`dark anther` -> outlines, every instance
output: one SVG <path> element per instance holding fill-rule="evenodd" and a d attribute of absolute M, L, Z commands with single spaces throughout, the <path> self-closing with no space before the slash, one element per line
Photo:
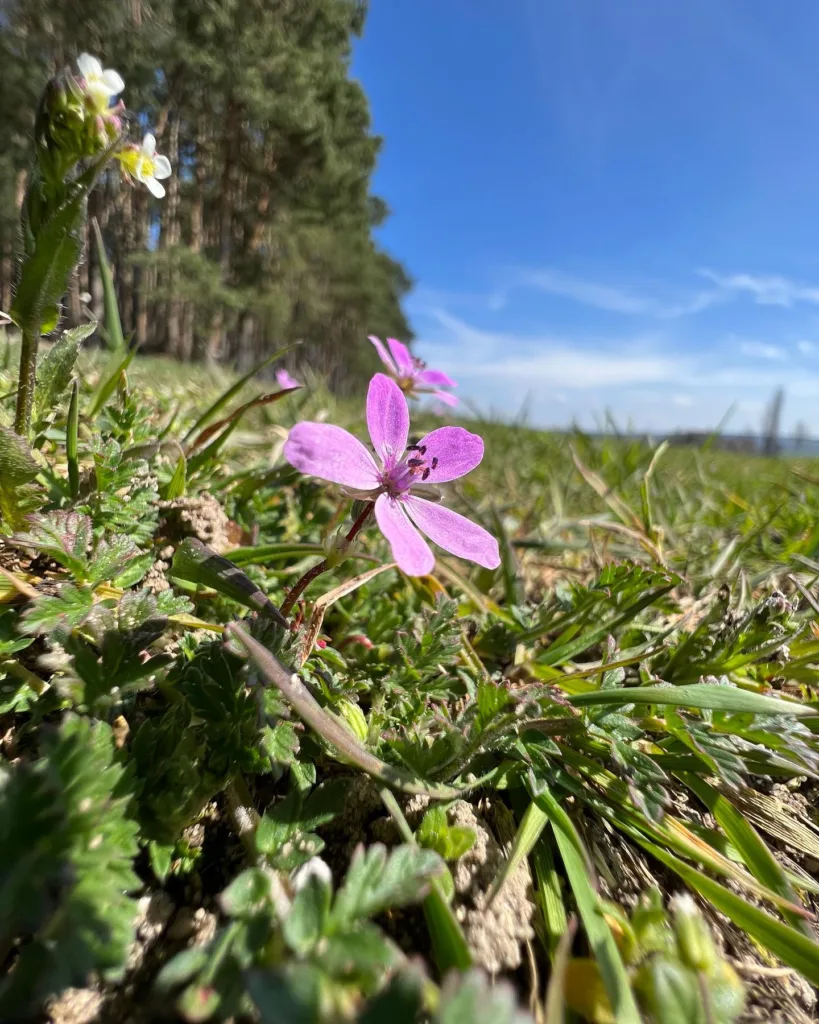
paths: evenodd
<path fill-rule="evenodd" d="M 423 473 L 422 476 L 422 481 L 426 481 L 429 476 L 431 471 L 430 468 L 426 468 Z"/>
<path fill-rule="evenodd" d="M 439 460 L 438 457 L 433 457 L 431 467 L 433 470 L 437 468 Z"/>
<path fill-rule="evenodd" d="M 418 449 L 422 456 L 426 454 L 427 447 L 425 445 L 421 445 L 418 448 Z"/>
<path fill-rule="evenodd" d="M 423 465 L 423 459 L 419 458 L 412 458 L 407 461 L 407 465 L 411 468 L 416 468 Z"/>
<path fill-rule="evenodd" d="M 419 451 L 421 450 L 420 445 L 416 444 L 412 444 L 408 445 L 406 450 L 409 451 Z"/>

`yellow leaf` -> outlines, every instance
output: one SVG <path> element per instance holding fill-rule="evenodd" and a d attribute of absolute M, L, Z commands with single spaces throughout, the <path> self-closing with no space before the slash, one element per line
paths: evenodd
<path fill-rule="evenodd" d="M 581 1015 L 592 1024 L 617 1024 L 597 963 L 590 958 L 574 958 L 567 964 L 565 979 L 565 1000 L 570 1009 Z"/>

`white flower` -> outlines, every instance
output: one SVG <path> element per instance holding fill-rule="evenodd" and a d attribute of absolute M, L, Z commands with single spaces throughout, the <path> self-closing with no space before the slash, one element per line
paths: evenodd
<path fill-rule="evenodd" d="M 309 860 L 296 870 L 291 879 L 293 890 L 297 892 L 304 888 L 311 878 L 315 878 L 322 884 L 329 887 L 332 883 L 332 873 L 328 865 L 321 858 L 316 856 Z"/>
<path fill-rule="evenodd" d="M 156 198 L 162 198 L 165 194 L 165 189 L 158 179 L 168 178 L 172 172 L 171 164 L 166 156 L 156 154 L 156 140 L 153 134 L 147 133 L 144 138 L 141 146 L 133 145 L 128 147 L 121 152 L 118 157 L 126 172 L 138 181 L 142 182 Z"/>
<path fill-rule="evenodd" d="M 77 65 L 85 84 L 85 93 L 91 100 L 96 112 L 105 113 L 108 109 L 113 99 L 124 90 L 124 82 L 121 76 L 113 69 L 104 69 L 98 59 L 84 52 L 77 60 Z"/>

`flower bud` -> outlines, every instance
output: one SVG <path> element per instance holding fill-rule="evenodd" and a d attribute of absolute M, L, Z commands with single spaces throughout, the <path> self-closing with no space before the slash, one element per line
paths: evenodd
<path fill-rule="evenodd" d="M 324 551 L 326 560 L 329 568 L 335 568 L 344 562 L 349 555 L 351 545 L 346 539 L 343 529 L 339 529 L 326 537 L 322 543 L 322 547 Z"/>
<path fill-rule="evenodd" d="M 683 963 L 695 970 L 710 972 L 717 962 L 717 956 L 707 923 L 698 909 L 694 900 L 688 893 L 676 895 L 669 904 L 673 915 L 673 925 L 677 939 L 680 957 Z"/>
<path fill-rule="evenodd" d="M 359 706 L 347 699 L 342 699 L 337 706 L 339 712 L 350 729 L 361 743 L 366 743 L 368 738 L 368 727 L 366 718 L 363 712 Z"/>

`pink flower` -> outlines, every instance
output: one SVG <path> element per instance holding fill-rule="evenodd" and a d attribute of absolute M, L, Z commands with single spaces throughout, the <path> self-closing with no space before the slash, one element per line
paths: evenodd
<path fill-rule="evenodd" d="M 282 368 L 275 372 L 275 378 L 280 388 L 287 389 L 302 387 L 303 385 L 292 377 L 287 370 Z"/>
<path fill-rule="evenodd" d="M 426 363 L 412 355 L 406 345 L 395 339 L 387 338 L 388 349 L 376 336 L 369 336 L 388 372 L 395 379 L 402 391 L 411 397 L 417 397 L 423 394 L 433 394 L 440 400 L 450 406 L 458 405 L 458 398 L 448 392 L 439 390 L 442 387 L 457 387 L 456 382 L 441 371 L 426 369 Z"/>
<path fill-rule="evenodd" d="M 500 564 L 498 542 L 486 530 L 455 512 L 419 495 L 426 485 L 444 483 L 464 476 L 481 462 L 485 448 L 481 438 L 460 427 L 446 426 L 431 431 L 418 444 L 408 446 L 409 412 L 405 395 L 395 381 L 382 374 L 375 374 L 369 386 L 366 411 L 368 429 L 380 466 L 362 443 L 345 429 L 330 424 L 303 422 L 293 426 L 284 449 L 285 458 L 299 471 L 346 487 L 360 497 L 375 501 L 375 520 L 391 546 L 393 558 L 407 575 L 428 575 L 434 567 L 434 555 L 419 531 L 447 551 L 492 570 Z"/>

